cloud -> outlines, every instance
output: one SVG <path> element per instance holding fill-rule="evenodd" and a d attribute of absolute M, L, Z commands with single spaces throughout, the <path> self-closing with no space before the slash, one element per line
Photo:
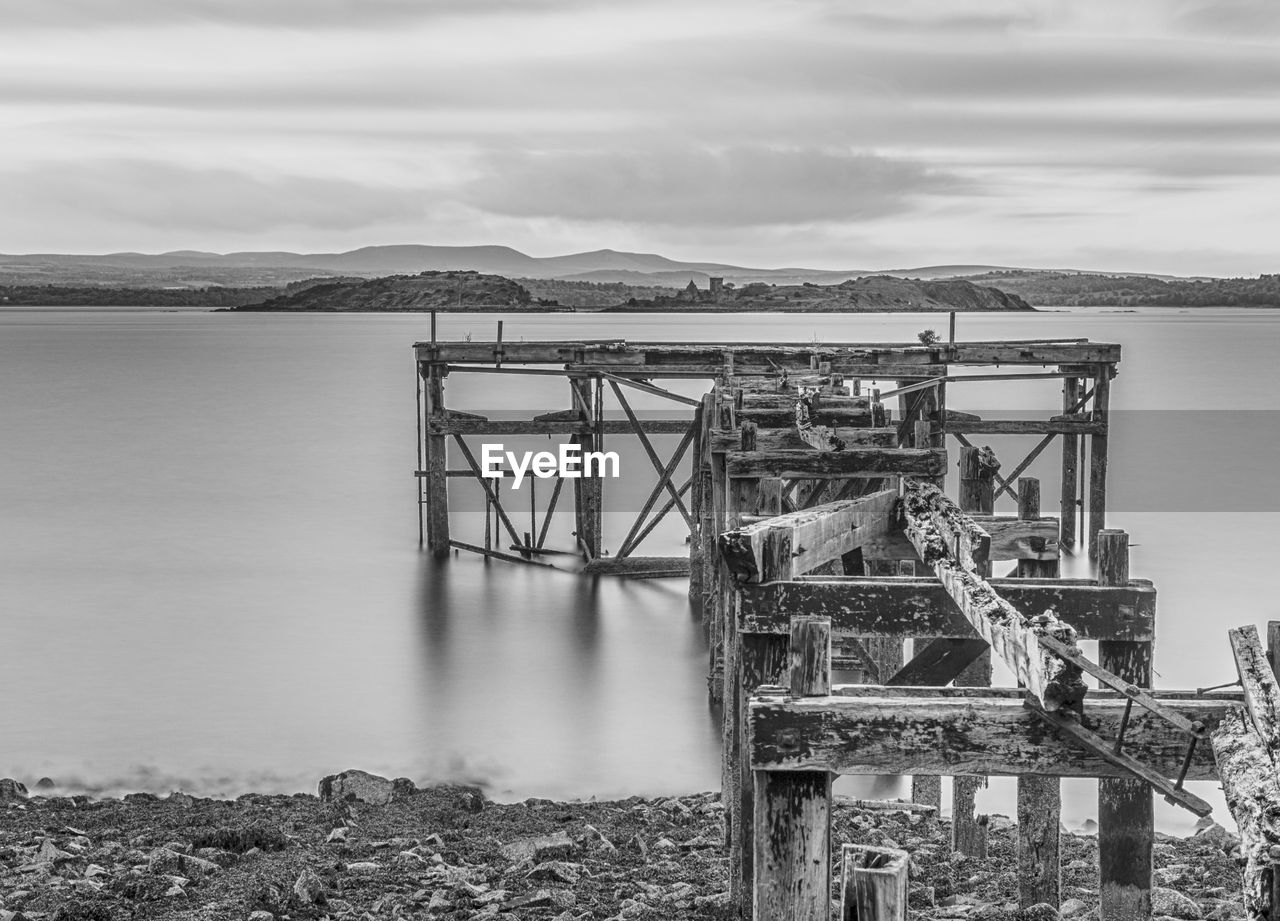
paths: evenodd
<path fill-rule="evenodd" d="M 183 233 L 194 231 L 259 232 L 275 228 L 298 227 L 320 230 L 338 230 L 418 217 L 426 210 L 424 193 L 369 185 L 340 179 L 274 175 L 262 176 L 225 168 L 191 167 L 145 160 L 109 160 L 89 162 L 45 163 L 25 169 L 0 173 L 0 194 L 11 213 L 24 215 L 37 224 L 55 220 L 115 222 L 152 228 L 172 228 Z"/>
<path fill-rule="evenodd" d="M 469 184 L 462 194 L 468 203 L 490 212 L 507 215 L 593 221 L 611 220 L 694 226 L 786 224 L 820 221 L 863 220 L 911 210 L 919 196 L 973 191 L 966 179 L 908 160 L 871 154 L 822 150 L 738 147 L 721 150 L 677 148 L 580 153 L 497 153 L 490 158 L 485 175 Z"/>
<path fill-rule="evenodd" d="M 335 29 L 346 30 L 376 29 L 449 18 L 552 11 L 587 5 L 585 0 L 131 0 L 125 3 L 105 3 L 100 0 L 61 0 L 57 2 L 33 3 L 22 0 L 0 0 L 0 15 L 7 29 L 22 28 L 88 30 L 106 27 L 197 25 L 238 26 L 299 31 Z"/>

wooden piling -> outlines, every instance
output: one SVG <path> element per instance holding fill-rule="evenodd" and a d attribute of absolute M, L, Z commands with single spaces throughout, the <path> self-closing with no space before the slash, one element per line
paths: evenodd
<path fill-rule="evenodd" d="M 427 521 L 426 527 L 428 547 L 437 558 L 447 556 L 450 550 L 450 529 L 448 499 L 448 435 L 432 432 L 432 424 L 443 426 L 449 421 L 444 400 L 444 383 L 445 371 L 440 364 L 431 363 L 426 365 L 426 414 L 427 424 L 425 481 Z"/>
<path fill-rule="evenodd" d="M 839 916 L 842 921 L 905 921 L 907 915 L 909 854 L 903 850 L 865 845 L 845 844 L 842 849 L 841 907 Z"/>
<path fill-rule="evenodd" d="M 575 504 L 575 528 L 578 547 L 588 561 L 599 558 L 602 550 L 602 520 L 603 478 L 598 476 L 582 476 L 573 480 Z M 570 435 L 570 442 L 578 445 L 583 453 L 602 450 L 598 420 L 600 405 L 599 378 L 573 377 L 569 379 L 573 404 L 583 422 L 592 427 L 590 433 Z"/>
<path fill-rule="evenodd" d="M 758 771 L 754 773 L 756 812 L 753 823 L 754 863 L 754 921 L 829 921 L 831 914 L 830 826 L 831 822 L 831 775 L 824 771 Z M 831 633 L 829 619 L 803 616 L 792 619 L 790 643 L 792 668 L 791 689 L 793 696 L 824 696 L 830 692 Z"/>
<path fill-rule="evenodd" d="M 733 811 L 726 817 L 730 825 L 730 889 L 733 905 L 748 906 L 753 888 L 756 854 L 752 842 L 756 801 L 756 788 L 746 753 L 747 725 L 747 700 L 763 685 L 781 685 L 787 677 L 790 647 L 786 634 L 737 633 L 736 612 L 730 603 L 726 623 L 726 664 L 731 657 L 733 664 L 732 700 L 726 699 L 725 709 L 727 724 L 726 748 L 733 754 L 726 762 L 728 782 L 726 789 L 733 790 Z M 753 510 L 761 516 L 781 515 L 782 481 L 774 477 L 756 481 L 734 481 L 740 485 L 732 502 L 737 509 Z M 761 581 L 778 581 L 791 576 L 788 558 L 774 560 L 787 571 L 765 570 L 761 572 Z M 753 423 L 742 423 L 743 445 L 753 444 L 756 432 Z M 827 663 L 829 683 L 829 653 Z"/>
<path fill-rule="evenodd" d="M 692 468 L 690 502 L 694 528 L 690 536 L 690 573 L 688 596 L 690 603 L 701 609 L 703 597 L 705 575 L 703 565 L 704 548 L 703 544 L 704 526 L 705 481 L 703 474 L 704 461 L 709 443 L 704 423 L 705 401 L 701 401 L 695 409 L 694 418 L 695 435 L 693 440 L 691 463 Z"/>
<path fill-rule="evenodd" d="M 975 813 L 977 791 L 986 786 L 986 778 L 970 776 L 952 777 L 952 850 L 967 856 L 986 857 L 987 817 Z M 961 448 L 959 464 L 959 503 L 962 509 L 971 514 L 991 514 L 994 506 L 994 487 L 993 478 L 996 468 L 990 464 L 990 455 L 985 455 L 977 447 L 965 446 Z M 992 671 L 991 653 L 989 648 L 953 681 L 956 687 L 986 687 L 991 685 Z M 990 564 L 986 563 L 986 574 L 990 573 Z"/>
<path fill-rule="evenodd" d="M 1090 436 L 1090 458 L 1087 527 L 1090 559 L 1098 559 L 1097 536 L 1105 527 L 1107 486 L 1108 450 L 1108 436 L 1105 432 L 1101 434 L 1096 433 Z M 1105 425 L 1109 425 L 1109 395 L 1112 367 L 1108 365 L 1099 365 L 1095 374 L 1092 419 Z"/>
<path fill-rule="evenodd" d="M 1079 488 L 1079 467 L 1080 437 L 1073 433 L 1064 433 L 1061 437 L 1061 481 L 1060 504 L 1060 545 L 1069 550 L 1076 546 L 1078 492 Z M 1063 382 L 1063 413 L 1070 413 L 1079 401 L 1082 391 L 1081 379 L 1074 377 L 1066 377 Z"/>
<path fill-rule="evenodd" d="M 1151 787 L 1140 780 L 1105 778 L 1098 780 L 1098 806 L 1101 921 L 1136 921 L 1151 917 L 1151 881 L 1153 864 L 1154 814 Z M 1142 688 L 1150 688 L 1152 684 L 1152 644 L 1148 642 L 1099 641 L 1099 665 Z M 1125 585 L 1129 579 L 1128 536 L 1123 530 L 1099 530 L 1091 545 L 1097 556 L 1099 585 Z"/>
<path fill-rule="evenodd" d="M 1059 906 L 1061 897 L 1060 845 L 1061 781 L 1056 776 L 1020 775 L 1017 779 L 1018 883 L 1020 908 L 1042 903 Z M 1040 482 L 1034 478 L 1020 478 L 1018 482 L 1018 517 L 1023 520 L 1038 520 L 1040 516 Z M 1027 578 L 1051 578 L 1058 576 L 1058 560 L 1023 559 L 1018 561 L 1017 576 Z"/>

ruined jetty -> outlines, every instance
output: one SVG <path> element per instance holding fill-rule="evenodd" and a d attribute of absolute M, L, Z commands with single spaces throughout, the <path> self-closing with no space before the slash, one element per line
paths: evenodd
<path fill-rule="evenodd" d="M 1059 903 L 1060 777 L 1098 778 L 1100 917 L 1116 921 L 1151 917 L 1154 793 L 1202 817 L 1211 806 L 1185 786 L 1188 781 L 1221 781 L 1243 837 L 1245 904 L 1252 918 L 1280 920 L 1280 789 L 1280 696 L 1275 675 L 1279 627 L 1265 652 L 1253 627 L 1230 633 L 1240 679 L 1224 690 L 1153 689 L 1156 589 L 1129 574 L 1128 534 L 1106 527 L 1110 390 L 1120 362 L 1120 345 L 1080 339 L 814 344 L 571 341 L 494 342 L 423 341 L 415 345 L 418 392 L 420 537 L 435 554 L 465 551 L 546 566 L 548 530 L 565 481 L 557 477 L 540 523 L 535 499 L 527 532 L 516 527 L 494 482 L 483 477 L 467 437 L 518 434 L 560 435 L 583 451 L 601 451 L 606 436 L 638 439 L 658 479 L 615 554 L 603 548 L 604 478 L 573 477 L 574 546 L 587 573 L 645 577 L 687 574 L 709 637 L 708 687 L 724 713 L 723 782 L 732 905 L 741 918 L 827 920 L 832 882 L 831 781 L 836 774 L 911 775 L 915 803 L 939 807 L 943 776 L 953 786 L 953 849 L 985 857 L 987 818 L 974 812 L 975 794 L 988 775 L 1018 778 L 1019 900 L 1023 906 Z M 443 397 L 449 374 L 554 374 L 566 379 L 570 408 L 522 420 L 494 420 L 449 410 Z M 842 918 L 904 918 L 907 855 L 854 844 L 840 851 Z M 954 407 L 972 382 L 1060 381 L 1061 400 L 1040 419 L 987 419 Z M 449 483 L 456 478 L 475 480 L 485 497 L 485 540 L 461 541 L 450 532 Z M 679 513 L 691 535 L 688 557 L 641 557 L 635 552 L 660 520 Z M 1058 515 L 1042 515 L 1040 482 L 1023 474 L 1057 440 L 1060 451 Z M 625 397 L 632 389 L 667 398 L 675 406 L 669 418 L 640 420 Z M 1028 449 L 1010 471 L 978 437 L 1015 435 Z M 1087 555 L 1089 578 L 1060 578 L 1062 555 Z M 672 379 L 706 380 L 709 390 L 697 400 L 663 386 Z M 680 435 L 675 451 L 664 460 L 650 435 Z M 991 687 L 994 660 L 1012 675 L 1014 687 Z M 606 388 L 626 419 L 605 417 Z M 1008 494 L 1017 514 L 995 514 L 996 501 Z M 1097 641 L 1097 655 L 1084 655 L 1081 640 Z"/>

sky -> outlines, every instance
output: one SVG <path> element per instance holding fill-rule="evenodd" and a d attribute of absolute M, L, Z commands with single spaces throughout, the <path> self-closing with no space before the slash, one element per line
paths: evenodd
<path fill-rule="evenodd" d="M 0 118 L 0 253 L 267 249 L 329 252 L 382 243 L 506 244 L 538 257 L 607 248 L 762 267 L 877 269 L 972 263 L 1203 275 L 1253 275 L 1280 269 L 1280 5 L 1268 0 L 460 0 L 0 0 Z"/>

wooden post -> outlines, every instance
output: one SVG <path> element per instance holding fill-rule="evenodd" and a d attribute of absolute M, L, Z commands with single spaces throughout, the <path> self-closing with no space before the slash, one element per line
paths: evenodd
<path fill-rule="evenodd" d="M 907 921 L 909 854 L 903 850 L 865 845 L 843 844 L 842 852 L 841 908 L 839 918 L 843 921 Z"/>
<path fill-rule="evenodd" d="M 1061 457 L 1060 529 L 1060 546 L 1072 550 L 1076 544 L 1077 518 L 1077 497 L 1079 489 L 1079 464 L 1080 436 L 1073 434 L 1062 434 L 1061 439 L 1062 452 Z M 1063 413 L 1071 411 L 1078 401 L 1082 392 L 1081 379 L 1069 376 L 1063 380 Z"/>
<path fill-rule="evenodd" d="M 1106 508 L 1108 452 L 1108 434 L 1095 434 L 1090 437 L 1089 495 L 1087 523 L 1089 543 L 1089 556 L 1090 560 L 1098 558 L 1097 535 L 1105 528 Z M 1099 365 L 1095 376 L 1092 420 L 1107 424 L 1109 420 L 1109 401 L 1110 379 L 1112 369 L 1110 365 Z"/>
<path fill-rule="evenodd" d="M 446 372 L 441 365 L 431 363 L 426 366 L 426 406 L 428 429 L 426 444 L 427 539 L 429 548 L 436 557 L 445 557 L 450 551 L 450 534 L 447 469 L 448 465 L 447 433 L 435 433 L 431 431 L 432 423 L 443 425 L 449 421 L 444 401 L 444 379 Z"/>
<path fill-rule="evenodd" d="M 1020 908 L 1044 903 L 1058 907 L 1061 895 L 1060 845 L 1061 784 L 1058 776 L 1020 775 L 1017 779 L 1018 878 Z M 1018 482 L 1018 518 L 1025 520 L 1040 519 L 1040 482 L 1034 478 L 1020 478 Z M 1018 577 L 1051 578 L 1058 575 L 1058 563 L 1054 560 L 1018 560 L 1017 573 Z"/>
<path fill-rule="evenodd" d="M 694 523 L 694 529 L 690 536 L 690 578 L 688 592 L 689 602 L 701 608 L 703 596 L 704 582 L 703 556 L 704 508 L 705 497 L 704 492 L 703 463 L 708 444 L 704 422 L 704 403 L 700 403 L 694 412 L 694 424 L 696 431 L 692 445 L 691 472 L 690 512 Z"/>
<path fill-rule="evenodd" d="M 599 477 L 580 477 L 573 480 L 575 503 L 575 528 L 579 547 L 588 560 L 595 560 L 601 555 L 602 545 L 601 525 L 602 521 L 602 491 L 603 479 Z M 583 422 L 593 427 L 589 434 L 570 436 L 570 442 L 579 445 L 582 452 L 601 450 L 599 430 L 596 425 L 599 406 L 599 395 L 592 379 L 570 377 L 569 381 L 573 396 L 573 408 L 579 412 Z"/>
<path fill-rule="evenodd" d="M 831 921 L 830 825 L 831 821 L 831 775 L 824 771 L 755 771 L 754 782 L 757 809 L 752 827 L 755 856 L 754 921 Z M 830 691 L 831 631 L 829 618 L 798 616 L 791 621 L 790 685 L 793 696 L 826 696 Z"/>
<path fill-rule="evenodd" d="M 789 645 L 787 635 L 738 633 L 734 605 L 729 604 L 726 626 L 726 654 L 732 649 L 733 669 L 725 674 L 737 676 L 735 681 L 726 683 L 727 690 L 732 685 L 732 700 L 726 700 L 726 715 L 730 721 L 726 743 L 729 786 L 734 792 L 734 807 L 730 825 L 730 879 L 731 901 L 739 906 L 743 917 L 750 917 L 750 895 L 753 891 L 756 852 L 752 845 L 756 792 L 747 755 L 747 702 L 760 686 L 782 684 L 787 674 Z M 755 481 L 733 481 L 741 487 L 731 502 L 739 510 L 765 516 L 781 515 L 782 481 L 776 477 Z M 790 578 L 790 555 L 773 559 L 784 569 L 761 570 L 761 582 L 776 581 Z M 754 447 L 756 425 L 744 422 L 741 427 L 744 450 Z M 730 525 L 739 525 L 735 515 Z"/>
<path fill-rule="evenodd" d="M 1154 828 L 1153 801 L 1151 787 L 1139 780 L 1104 778 L 1098 781 L 1098 806 L 1101 921 L 1144 921 L 1151 916 L 1151 887 Z M 1148 642 L 1099 641 L 1099 665 L 1144 689 L 1152 687 L 1152 644 Z M 1097 553 L 1099 585 L 1126 585 L 1129 577 L 1128 536 L 1123 530 L 1099 530 L 1091 546 Z"/>
<path fill-rule="evenodd" d="M 972 857 L 986 857 L 987 817 L 975 813 L 977 791 L 986 785 L 985 777 L 957 776 L 952 779 L 952 850 Z M 972 514 L 992 514 L 994 502 L 993 474 L 997 468 L 990 463 L 992 457 L 976 447 L 966 446 L 961 449 L 959 464 L 960 472 L 959 504 L 963 510 Z M 986 687 L 991 685 L 992 669 L 991 653 L 989 648 L 954 680 L 956 687 Z M 988 562 L 985 574 L 989 574 L 991 566 Z"/>

